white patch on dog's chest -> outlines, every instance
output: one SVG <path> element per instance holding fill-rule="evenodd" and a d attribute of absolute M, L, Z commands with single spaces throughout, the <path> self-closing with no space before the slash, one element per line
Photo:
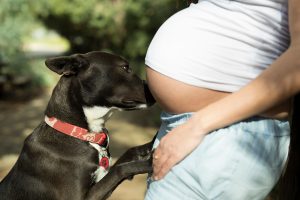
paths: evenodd
<path fill-rule="evenodd" d="M 98 106 L 95 106 L 91 107 L 83 107 L 83 110 L 86 117 L 86 119 L 88 123 L 89 129 L 94 132 L 100 132 L 104 126 L 105 123 L 108 118 L 112 115 L 114 108 L 110 108 Z"/>
<path fill-rule="evenodd" d="M 88 107 L 86 107 L 84 105 L 83 109 L 88 125 L 90 131 L 97 133 L 102 131 L 107 120 L 112 114 L 115 108 L 110 108 L 98 106 Z M 92 177 L 94 181 L 95 182 L 99 182 L 108 172 L 111 161 L 110 157 L 109 157 L 107 148 L 101 146 L 97 144 L 91 143 L 90 144 L 91 146 L 95 148 L 98 152 L 99 158 L 99 166 L 95 172 L 93 172 Z"/>

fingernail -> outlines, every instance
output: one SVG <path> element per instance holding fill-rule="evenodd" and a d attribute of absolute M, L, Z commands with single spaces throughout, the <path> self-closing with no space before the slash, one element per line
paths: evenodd
<path fill-rule="evenodd" d="M 155 176 L 154 179 L 156 182 L 158 180 L 158 176 Z"/>

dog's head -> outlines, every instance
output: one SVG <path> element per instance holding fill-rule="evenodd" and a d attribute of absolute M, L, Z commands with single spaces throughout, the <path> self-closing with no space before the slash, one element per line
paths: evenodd
<path fill-rule="evenodd" d="M 144 108 L 154 104 L 155 101 L 152 96 L 146 84 L 138 76 L 134 74 L 127 61 L 119 56 L 103 52 L 95 51 L 84 54 L 77 54 L 69 56 L 63 56 L 47 59 L 45 63 L 48 68 L 57 73 L 71 79 L 75 79 L 78 84 L 78 89 L 77 91 L 81 97 L 84 110 L 86 115 L 95 115 L 89 113 L 94 112 L 97 107 L 99 112 L 106 115 L 110 111 L 115 108 L 123 110 L 131 110 Z"/>

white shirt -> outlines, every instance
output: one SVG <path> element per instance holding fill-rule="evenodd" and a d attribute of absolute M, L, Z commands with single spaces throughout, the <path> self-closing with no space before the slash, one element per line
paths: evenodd
<path fill-rule="evenodd" d="M 192 4 L 187 8 L 177 13 L 168 19 L 159 29 L 153 39 L 148 49 L 145 61 L 148 66 L 161 73 L 182 82 L 196 86 L 220 91 L 233 92 L 239 89 L 255 78 L 286 50 L 289 44 L 289 36 L 287 14 L 287 0 L 201 0 L 196 4 Z"/>

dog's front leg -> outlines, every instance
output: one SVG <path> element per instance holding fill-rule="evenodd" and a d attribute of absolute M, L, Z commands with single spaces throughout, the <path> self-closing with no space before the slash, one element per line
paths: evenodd
<path fill-rule="evenodd" d="M 152 171 L 151 162 L 150 158 L 148 161 L 135 161 L 128 163 L 123 163 L 122 165 L 114 166 L 113 166 L 108 174 L 96 184 L 91 188 L 87 195 L 86 200 L 103 200 L 107 199 L 119 184 L 126 179 L 135 175 L 138 174 L 148 173 Z"/>
<path fill-rule="evenodd" d="M 106 175 L 97 183 L 91 188 L 87 195 L 86 200 L 104 200 L 108 198 L 115 189 L 123 180 L 128 179 L 138 174 L 148 173 L 152 172 L 152 148 L 153 140 L 152 142 L 136 147 L 134 147 L 126 151 L 120 158 L 111 168 L 107 175 Z"/>

